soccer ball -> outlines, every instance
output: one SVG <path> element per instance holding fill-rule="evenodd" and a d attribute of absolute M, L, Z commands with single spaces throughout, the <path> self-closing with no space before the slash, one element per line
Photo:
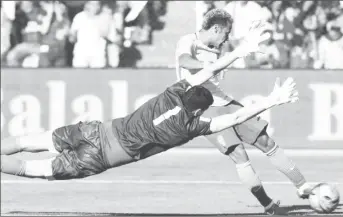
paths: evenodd
<path fill-rule="evenodd" d="M 319 213 L 330 213 L 336 209 L 339 203 L 340 197 L 339 193 L 335 186 L 331 185 L 327 183 L 320 183 L 313 188 L 313 195 L 310 195 L 309 198 L 310 205 L 312 209 Z"/>

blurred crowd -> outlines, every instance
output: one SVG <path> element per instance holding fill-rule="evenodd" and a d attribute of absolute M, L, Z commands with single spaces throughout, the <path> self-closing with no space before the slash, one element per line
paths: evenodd
<path fill-rule="evenodd" d="M 136 46 L 138 44 L 151 43 L 151 34 L 153 30 L 160 30 L 165 26 L 158 18 L 166 13 L 166 1 L 122 1 L 104 0 L 102 1 L 1 1 L 1 65 L 11 67 L 65 67 L 69 66 L 87 68 L 120 67 L 134 67 L 136 61 L 140 59 Z"/>
<path fill-rule="evenodd" d="M 137 62 L 142 58 L 137 45 L 142 44 L 152 44 L 152 31 L 164 29 L 164 24 L 159 18 L 167 13 L 167 1 L 125 1 L 104 0 L 100 1 L 1 1 L 1 66 L 18 67 L 73 67 L 92 68 L 115 67 L 135 67 Z M 256 54 L 235 62 L 233 67 L 238 68 L 308 68 L 343 69 L 343 1 L 328 0 L 298 1 L 282 1 L 266 0 L 264 1 L 199 1 L 203 6 L 196 9 L 201 11 L 200 17 L 209 10 L 217 7 L 224 8 L 233 16 L 234 24 L 230 40 L 231 49 L 235 48 L 240 42 L 248 30 L 250 23 L 255 20 L 266 20 L 270 25 L 270 39 L 262 45 L 264 54 Z"/>
<path fill-rule="evenodd" d="M 234 68 L 308 68 L 343 69 L 343 1 L 327 1 L 323 0 L 305 1 L 275 1 L 268 0 L 264 1 L 222 1 L 218 2 L 210 1 L 203 1 L 203 14 L 214 8 L 223 8 L 233 16 L 234 22 L 232 33 L 230 37 L 231 41 L 230 45 L 232 49 L 238 45 L 243 36 L 247 33 L 250 23 L 255 20 L 263 20 L 268 22 L 270 26 L 269 32 L 271 36 L 269 40 L 263 44 L 263 50 L 264 54 L 256 54 L 236 62 L 235 61 Z"/>

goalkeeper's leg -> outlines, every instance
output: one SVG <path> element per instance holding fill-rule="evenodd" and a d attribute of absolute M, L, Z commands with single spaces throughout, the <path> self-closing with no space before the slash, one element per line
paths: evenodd
<path fill-rule="evenodd" d="M 24 160 L 18 159 L 13 156 L 3 155 L 1 155 L 1 172 L 8 174 L 20 176 L 31 177 L 36 177 L 45 178 L 52 177 L 53 171 L 52 166 L 52 162 L 55 158 L 40 160 Z"/>
<path fill-rule="evenodd" d="M 1 155 L 9 155 L 24 151 L 27 152 L 34 152 L 47 151 L 58 154 L 53 144 L 52 135 L 52 131 L 47 131 L 41 133 L 31 134 L 23 136 L 17 137 L 11 137 L 1 140 Z"/>

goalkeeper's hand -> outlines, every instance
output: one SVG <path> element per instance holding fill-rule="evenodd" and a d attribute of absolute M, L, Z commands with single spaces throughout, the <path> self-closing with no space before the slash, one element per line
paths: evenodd
<path fill-rule="evenodd" d="M 288 103 L 293 103 L 298 101 L 299 99 L 299 94 L 296 88 L 296 84 L 293 78 L 288 78 L 281 86 L 280 84 L 280 80 L 278 77 L 277 80 L 276 80 L 273 92 L 268 96 L 268 98 L 272 103 L 273 101 L 273 105 L 280 105 Z"/>

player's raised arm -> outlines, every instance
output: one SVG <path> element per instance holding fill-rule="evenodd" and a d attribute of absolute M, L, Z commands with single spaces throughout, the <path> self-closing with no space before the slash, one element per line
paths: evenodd
<path fill-rule="evenodd" d="M 180 68 L 181 67 L 187 69 L 202 69 L 204 66 L 204 62 L 199 60 L 198 60 L 192 56 L 192 48 L 194 45 L 195 47 L 194 42 L 190 37 L 191 36 L 187 35 L 185 36 L 184 36 L 178 41 L 176 51 L 176 57 L 178 60 Z"/>
<path fill-rule="evenodd" d="M 240 124 L 257 115 L 275 106 L 281 105 L 287 103 L 292 103 L 298 101 L 298 92 L 295 88 L 295 83 L 292 78 L 288 78 L 280 88 L 279 79 L 276 81 L 274 89 L 272 93 L 267 97 L 263 100 L 252 105 L 244 107 L 232 114 L 228 114 L 219 116 L 212 119 L 210 127 L 211 132 L 214 133 L 219 132 L 235 125 Z"/>
<path fill-rule="evenodd" d="M 193 39 L 194 35 L 185 35 L 178 41 L 176 51 L 176 61 L 178 65 L 178 67 L 188 70 L 189 73 L 194 74 L 198 72 L 198 70 L 199 70 L 203 69 L 205 65 L 209 64 L 209 62 L 199 60 L 194 57 L 193 57 L 192 53 L 195 48 L 193 47 L 197 47 L 197 49 L 202 49 L 213 53 L 220 54 L 219 50 L 215 49 L 211 49 L 202 44 L 199 40 L 195 40 Z M 177 69 L 177 80 L 181 80 L 181 71 Z"/>
<path fill-rule="evenodd" d="M 222 70 L 226 68 L 239 58 L 244 57 L 252 53 L 259 52 L 259 44 L 269 38 L 269 34 L 263 32 L 268 28 L 264 23 L 258 22 L 254 22 L 250 30 L 244 40 L 233 52 L 227 53 L 220 58 L 212 64 L 208 65 L 196 74 L 195 74 L 186 79 L 192 86 L 199 85 L 203 83 L 218 73 Z"/>

